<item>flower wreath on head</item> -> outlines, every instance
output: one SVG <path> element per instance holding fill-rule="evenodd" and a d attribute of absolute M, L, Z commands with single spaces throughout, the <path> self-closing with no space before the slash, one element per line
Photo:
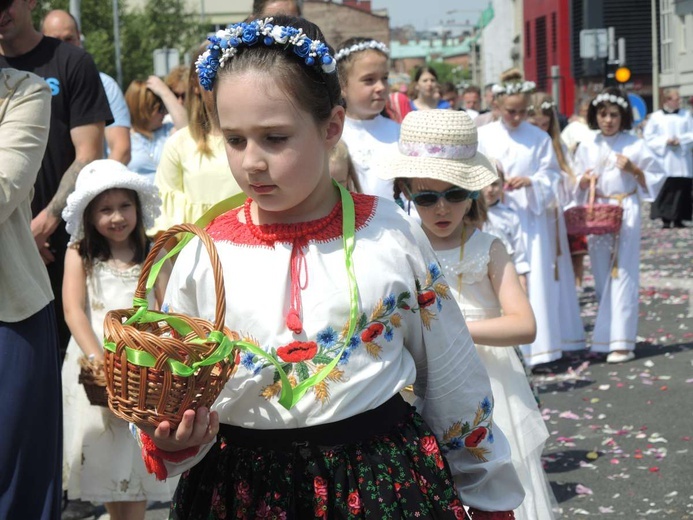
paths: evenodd
<path fill-rule="evenodd" d="M 601 103 L 606 102 L 619 105 L 621 107 L 626 110 L 628 109 L 628 101 L 624 98 L 620 96 L 613 94 L 606 93 L 598 94 L 592 102 L 592 105 L 596 107 Z"/>
<path fill-rule="evenodd" d="M 541 103 L 540 108 L 543 111 L 549 111 L 555 108 L 556 107 L 556 103 L 551 101 L 545 101 Z"/>
<path fill-rule="evenodd" d="M 389 56 L 390 50 L 385 44 L 376 40 L 371 40 L 358 43 L 342 49 L 337 52 L 334 57 L 336 61 L 340 61 L 348 56 L 352 53 L 368 50 L 377 50 Z"/>
<path fill-rule="evenodd" d="M 494 84 L 492 87 L 492 92 L 494 96 L 520 94 L 530 94 L 534 92 L 536 88 L 536 82 L 528 81 L 521 82 L 517 81 L 518 82 L 511 82 L 500 84 Z"/>
<path fill-rule="evenodd" d="M 273 17 L 262 19 L 234 24 L 207 38 L 211 42 L 205 51 L 196 62 L 196 68 L 200 82 L 204 89 L 210 91 L 219 68 L 223 68 L 226 62 L 237 54 L 239 47 L 251 47 L 261 42 L 266 46 L 281 45 L 285 48 L 292 47 L 294 52 L 298 57 L 302 58 L 307 66 L 319 66 L 324 73 L 333 73 L 336 69 L 336 59 L 329 54 L 329 48 L 319 40 L 313 40 L 304 34 L 302 29 L 289 26 L 272 25 Z"/>

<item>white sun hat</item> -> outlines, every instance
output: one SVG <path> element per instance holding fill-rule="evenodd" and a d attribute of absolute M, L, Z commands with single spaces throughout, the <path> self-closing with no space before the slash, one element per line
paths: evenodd
<path fill-rule="evenodd" d="M 75 189 L 68 197 L 62 216 L 66 223 L 66 228 L 70 236 L 69 245 L 75 244 L 84 238 L 83 221 L 83 215 L 86 208 L 93 199 L 106 190 L 117 188 L 133 190 L 137 193 L 142 211 L 142 218 L 145 229 L 149 229 L 154 225 L 154 221 L 161 213 L 161 201 L 157 187 L 149 182 L 144 176 L 131 171 L 123 164 L 114 160 L 104 159 L 94 161 L 85 166 L 80 172 L 77 178 Z"/>
<path fill-rule="evenodd" d="M 495 167 L 487 157 L 478 151 L 478 143 L 477 128 L 470 116 L 463 111 L 444 109 L 415 110 L 407 114 L 401 125 L 398 147 L 400 152 L 389 161 L 386 167 L 380 169 L 380 176 L 385 179 L 406 178 L 428 178 L 444 181 L 471 191 L 477 191 L 489 185 L 498 178 Z"/>

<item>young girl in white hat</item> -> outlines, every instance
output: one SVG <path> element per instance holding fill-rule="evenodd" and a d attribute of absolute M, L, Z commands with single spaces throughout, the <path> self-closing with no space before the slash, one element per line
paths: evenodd
<path fill-rule="evenodd" d="M 68 198 L 63 217 L 71 237 L 66 256 L 63 295 L 66 320 L 72 334 L 62 368 L 64 423 L 63 487 L 67 489 L 68 499 L 79 499 L 104 504 L 112 520 L 144 519 L 147 501 L 169 501 L 173 490 L 168 483 L 160 482 L 146 472 L 137 444 L 128 432 L 128 423 L 116 417 L 108 408 L 90 405 L 82 385 L 78 384 L 79 360 L 85 356 L 96 362 L 103 359 L 103 320 L 109 310 L 131 307 L 137 281 L 150 244 L 144 230 L 152 226 L 161 204 L 157 188 L 119 162 L 112 160 L 97 160 L 85 166 L 78 176 L 75 190 Z M 159 300 L 165 286 L 165 275 L 159 279 L 155 292 Z"/>
<path fill-rule="evenodd" d="M 552 519 L 552 494 L 542 468 L 540 457 L 548 434 L 520 360 L 512 346 L 533 341 L 536 331 L 535 319 L 527 297 L 520 284 L 511 258 L 502 242 L 494 236 L 479 230 L 483 208 L 477 200 L 482 189 L 498 179 L 495 168 L 483 154 L 477 152 L 477 129 L 471 118 L 464 111 L 434 110 L 410 112 L 403 121 L 399 143 L 400 156 L 391 162 L 390 177 L 395 179 L 395 188 L 416 206 L 425 232 L 437 254 L 453 296 L 461 308 L 473 339 L 491 380 L 496 413 L 495 422 L 510 441 L 513 463 L 525 490 L 525 501 L 515 512 L 515 518 L 527 520 Z"/>

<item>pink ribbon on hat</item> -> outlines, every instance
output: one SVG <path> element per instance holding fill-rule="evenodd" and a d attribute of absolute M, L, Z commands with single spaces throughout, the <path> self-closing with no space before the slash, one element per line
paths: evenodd
<path fill-rule="evenodd" d="M 444 145 L 424 143 L 406 142 L 399 142 L 399 150 L 403 155 L 413 157 L 423 157 L 458 160 L 461 159 L 470 159 L 476 155 L 478 146 L 477 143 L 461 145 Z"/>

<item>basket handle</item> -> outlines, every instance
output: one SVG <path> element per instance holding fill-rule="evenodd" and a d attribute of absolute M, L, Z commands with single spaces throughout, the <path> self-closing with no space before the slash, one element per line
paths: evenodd
<path fill-rule="evenodd" d="M 147 295 L 152 289 L 165 260 L 176 254 L 196 236 L 200 239 L 209 254 L 215 283 L 215 292 L 216 300 L 214 330 L 223 331 L 226 309 L 226 304 L 224 280 L 223 273 L 216 249 L 210 236 L 201 228 L 193 224 L 180 224 L 171 227 L 157 239 L 144 262 L 134 295 L 133 306 L 139 310 L 127 320 L 126 325 L 138 321 L 148 310 Z M 162 260 L 156 262 L 157 255 L 171 237 L 182 232 L 187 233 L 185 237 L 168 252 Z M 162 313 L 158 319 L 168 321 L 166 315 Z"/>
<path fill-rule="evenodd" d="M 590 180 L 589 191 L 588 205 L 591 211 L 592 210 L 593 210 L 595 202 L 596 194 L 596 177 L 592 176 Z"/>

